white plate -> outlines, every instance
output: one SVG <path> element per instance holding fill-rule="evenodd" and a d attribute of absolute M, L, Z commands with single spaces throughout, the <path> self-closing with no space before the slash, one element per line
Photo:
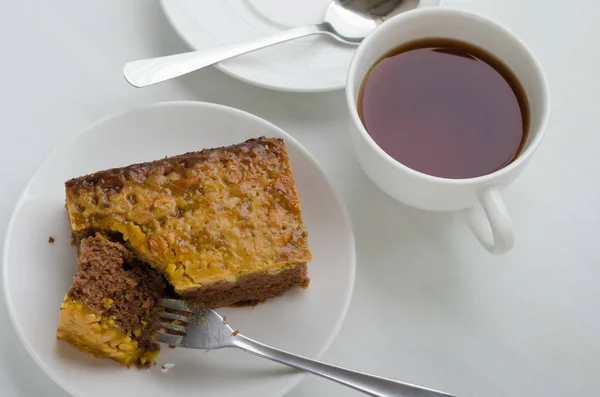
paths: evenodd
<path fill-rule="evenodd" d="M 227 0 L 209 1 L 187 0 L 161 0 L 162 6 L 172 26 L 182 39 L 193 49 L 208 49 L 260 37 L 290 28 L 322 22 L 327 8 L 332 0 Z M 280 44 L 219 63 L 216 67 L 226 73 L 245 82 L 270 89 L 295 92 L 315 92 L 342 89 L 345 85 L 347 71 L 356 47 L 340 43 L 329 37 L 313 36 Z M 439 5 L 439 0 L 420 0 L 419 7 L 434 6 Z"/>
<path fill-rule="evenodd" d="M 344 206 L 314 159 L 297 141 L 275 126 L 253 115 L 224 106 L 195 102 L 174 102 L 142 107 L 101 120 L 67 142 L 52 154 L 37 171 L 25 189 L 11 218 L 5 242 L 2 275 L 6 300 L 12 322 L 20 339 L 33 358 L 52 379 L 67 391 L 78 397 L 135 396 L 158 397 L 172 396 L 185 397 L 281 396 L 297 384 L 303 376 L 285 367 L 243 352 L 229 349 L 206 352 L 163 348 L 156 365 L 148 371 L 125 368 L 109 360 L 96 359 L 55 338 L 59 306 L 76 270 L 76 253 L 70 242 L 70 228 L 65 208 L 64 182 L 69 178 L 100 170 L 205 148 L 232 144 L 263 135 L 284 138 L 287 145 L 300 197 L 314 259 L 309 265 L 310 287 L 305 290 L 298 289 L 254 308 L 222 309 L 231 325 L 246 335 L 271 345 L 317 359 L 326 350 L 339 330 L 350 300 L 355 275 L 355 252 L 353 234 Z M 174 363 L 175 367 L 163 374 L 160 367 L 165 363 Z M 55 237 L 55 244 L 48 244 L 49 235 Z"/>

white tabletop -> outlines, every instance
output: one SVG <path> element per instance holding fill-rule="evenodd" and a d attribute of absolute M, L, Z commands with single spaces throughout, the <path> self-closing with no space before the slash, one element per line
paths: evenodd
<path fill-rule="evenodd" d="M 600 114 L 595 97 L 600 90 L 600 56 L 597 41 L 600 36 L 600 7 L 595 0 L 568 2 L 556 0 L 492 0 L 483 5 L 475 0 L 458 0 L 445 2 L 482 12 L 509 26 L 531 46 L 547 71 L 552 95 L 552 114 L 547 137 L 527 171 L 504 194 L 518 234 L 515 250 L 498 258 L 484 252 L 458 217 L 448 214 L 423 213 L 398 204 L 381 193 L 364 175 L 353 158 L 346 133 L 347 112 L 342 92 L 306 95 L 272 92 L 241 83 L 211 68 L 149 89 L 133 89 L 121 76 L 122 64 L 129 60 L 178 52 L 187 49 L 165 20 L 157 1 L 137 0 L 75 1 L 3 0 L 0 15 L 0 115 L 2 190 L 0 197 L 0 239 L 4 237 L 6 225 L 16 199 L 35 168 L 62 140 L 99 118 L 131 106 L 165 100 L 205 100 L 241 108 L 277 124 L 300 140 L 317 158 L 344 199 L 351 216 L 357 241 L 358 267 L 354 297 L 341 333 L 323 359 L 336 364 L 456 393 L 462 397 L 501 397 L 598 396 L 600 388 L 600 155 Z M 24 350 L 8 322 L 4 305 L 0 302 L 0 317 L 6 318 L 0 330 L 0 395 L 4 397 L 29 396 L 66 397 L 65 393 L 44 375 Z M 353 395 L 359 394 L 311 375 L 289 394 L 293 397 Z"/>

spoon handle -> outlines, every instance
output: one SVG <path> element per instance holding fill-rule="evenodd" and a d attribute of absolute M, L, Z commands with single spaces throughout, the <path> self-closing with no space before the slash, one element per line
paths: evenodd
<path fill-rule="evenodd" d="M 238 334 L 232 341 L 233 346 L 258 356 L 283 364 L 318 375 L 350 387 L 371 396 L 380 397 L 454 397 L 449 394 L 406 383 L 350 370 L 323 363 L 305 358 L 270 347 Z"/>
<path fill-rule="evenodd" d="M 265 37 L 237 44 L 205 50 L 199 50 L 178 54 L 134 61 L 125 64 L 123 70 L 126 80 L 135 87 L 144 87 L 171 79 L 234 57 L 276 44 L 311 35 L 323 33 L 331 34 L 330 24 L 324 22 L 316 25 L 301 27 L 288 30 Z"/>

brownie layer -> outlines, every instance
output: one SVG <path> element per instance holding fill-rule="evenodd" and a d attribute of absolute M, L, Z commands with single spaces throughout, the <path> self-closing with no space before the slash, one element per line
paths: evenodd
<path fill-rule="evenodd" d="M 256 273 L 240 277 L 234 282 L 221 282 L 213 284 L 190 291 L 186 291 L 180 295 L 185 299 L 203 306 L 211 308 L 217 308 L 227 306 L 238 306 L 255 305 L 268 299 L 282 295 L 289 290 L 295 287 L 307 288 L 310 282 L 307 272 L 307 267 L 306 263 L 300 263 L 293 267 L 282 271 L 276 274 L 262 273 Z"/>

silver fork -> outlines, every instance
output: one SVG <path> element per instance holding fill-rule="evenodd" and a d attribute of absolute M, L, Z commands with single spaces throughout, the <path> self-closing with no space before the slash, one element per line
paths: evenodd
<path fill-rule="evenodd" d="M 234 347 L 264 358 L 298 369 L 312 373 L 345 385 L 369 395 L 379 397 L 454 397 L 449 394 L 402 382 L 350 370 L 316 361 L 282 351 L 258 342 L 244 336 L 231 328 L 215 310 L 190 307 L 184 301 L 171 299 L 162 299 L 159 305 L 167 310 L 160 312 L 162 329 L 156 337 L 157 341 L 173 346 L 197 349 L 217 349 Z"/>

